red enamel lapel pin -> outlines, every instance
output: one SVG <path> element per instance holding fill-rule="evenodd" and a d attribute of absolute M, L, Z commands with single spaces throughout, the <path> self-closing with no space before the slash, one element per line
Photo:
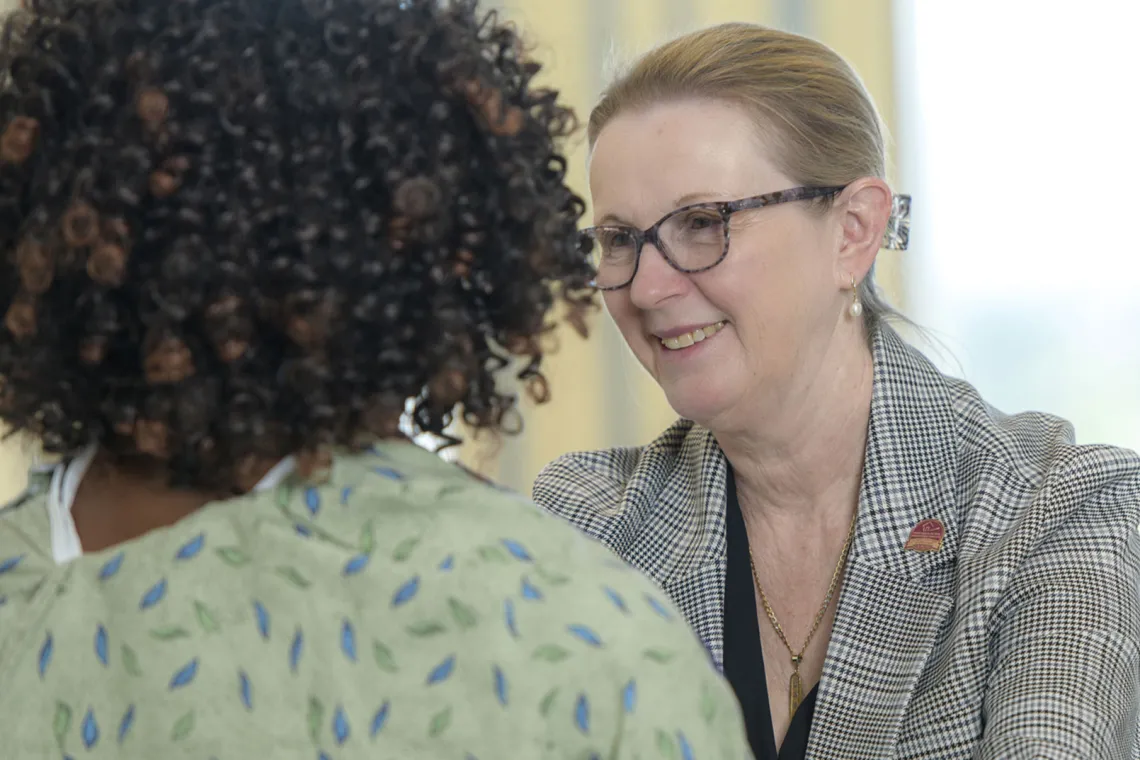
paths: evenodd
<path fill-rule="evenodd" d="M 936 552 L 941 549 L 945 533 L 944 525 L 938 519 L 930 519 L 919 522 L 913 529 L 904 547 L 904 551 L 929 552 Z"/>

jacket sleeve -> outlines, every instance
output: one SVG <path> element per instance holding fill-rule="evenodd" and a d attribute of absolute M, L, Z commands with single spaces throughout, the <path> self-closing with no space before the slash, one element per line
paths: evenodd
<path fill-rule="evenodd" d="M 984 736 L 977 755 L 982 758 L 1098 758 L 1124 760 L 1139 758 L 1138 715 L 1140 708 L 1140 540 L 1135 519 L 1140 507 L 1140 476 L 1134 473 L 1103 487 L 1046 536 L 1009 585 L 990 638 L 992 668 L 984 704 Z M 1052 498 L 1067 498 L 1063 484 Z"/>

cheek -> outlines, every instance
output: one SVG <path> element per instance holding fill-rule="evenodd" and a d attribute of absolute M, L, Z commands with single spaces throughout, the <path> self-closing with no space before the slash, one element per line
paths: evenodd
<path fill-rule="evenodd" d="M 628 290 L 610 291 L 603 293 L 603 301 L 608 312 L 623 334 L 628 334 L 628 330 L 632 328 L 638 321 L 638 315 L 628 296 Z"/>
<path fill-rule="evenodd" d="M 632 350 L 640 357 L 647 343 L 642 327 L 640 313 L 633 305 L 628 295 L 629 291 L 625 290 L 603 292 L 603 301 L 610 316 Z"/>
<path fill-rule="evenodd" d="M 701 290 L 709 301 L 742 327 L 761 327 L 769 331 L 790 321 L 800 321 L 809 304 L 821 296 L 821 272 L 813 258 L 817 252 L 789 244 L 785 249 L 769 250 L 742 246 L 730 252 L 735 255 L 707 273 L 707 277 L 701 281 Z"/>
<path fill-rule="evenodd" d="M 743 325 L 747 324 L 766 312 L 771 303 L 772 278 L 763 265 L 755 261 L 731 262 L 727 260 L 717 267 L 693 278 L 702 299 L 713 309 L 709 316 L 721 316 L 736 324 Z"/>

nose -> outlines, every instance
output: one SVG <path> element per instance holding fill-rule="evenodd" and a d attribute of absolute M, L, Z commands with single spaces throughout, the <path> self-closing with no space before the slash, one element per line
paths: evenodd
<path fill-rule="evenodd" d="M 687 285 L 687 276 L 672 267 L 655 244 L 646 241 L 643 247 L 635 276 L 630 284 L 630 297 L 633 304 L 640 309 L 652 309 L 670 298 L 681 294 Z"/>

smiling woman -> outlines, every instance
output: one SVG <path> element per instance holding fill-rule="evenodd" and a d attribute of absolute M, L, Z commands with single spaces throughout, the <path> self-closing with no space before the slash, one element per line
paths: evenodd
<path fill-rule="evenodd" d="M 591 187 L 599 219 L 650 220 L 668 211 L 647 233 L 620 233 L 621 227 L 594 227 L 598 265 L 597 283 L 606 289 L 606 305 L 634 353 L 660 384 L 674 410 L 688 419 L 711 420 L 728 416 L 741 423 L 738 407 L 752 388 L 784 386 L 748 400 L 756 414 L 765 414 L 763 403 L 785 398 L 820 358 L 804 361 L 803 351 L 820 351 L 824 346 L 810 338 L 824 330 L 851 301 L 850 282 L 865 280 L 889 217 L 893 194 L 882 180 L 869 176 L 841 186 L 817 181 L 803 187 L 780 170 L 760 141 L 753 118 L 739 105 L 711 98 L 666 101 L 619 113 L 597 135 L 591 158 Z M 859 236 L 862 250 L 849 247 L 842 261 L 823 254 L 846 229 L 819 223 L 838 199 L 861 214 L 843 220 Z M 692 333 L 722 323 L 727 327 L 696 347 Z M 678 299 L 692 282 L 699 282 L 699 298 Z M 856 321 L 842 320 L 835 329 L 851 333 L 861 327 Z M 830 284 L 834 295 L 829 302 L 810 296 Z M 866 321 L 875 324 L 883 310 L 868 308 Z M 653 245 L 644 255 L 640 240 Z M 719 371 L 706 371 L 711 361 Z"/>
<path fill-rule="evenodd" d="M 590 116 L 590 186 L 597 225 L 583 233 L 609 315 L 681 419 L 648 446 L 568 455 L 547 466 L 535 483 L 535 500 L 596 536 L 658 581 L 685 613 L 737 691 L 757 758 L 850 757 L 1134 757 L 1139 747 L 1140 684 L 1140 457 L 1120 449 L 1075 446 L 1068 423 L 1045 414 L 1003 415 L 964 383 L 944 375 L 896 333 L 871 277 L 881 247 L 906 247 L 909 200 L 887 185 L 881 120 L 857 76 L 836 53 L 815 41 L 765 28 L 732 23 L 685 36 L 650 52 L 611 86 Z"/>

